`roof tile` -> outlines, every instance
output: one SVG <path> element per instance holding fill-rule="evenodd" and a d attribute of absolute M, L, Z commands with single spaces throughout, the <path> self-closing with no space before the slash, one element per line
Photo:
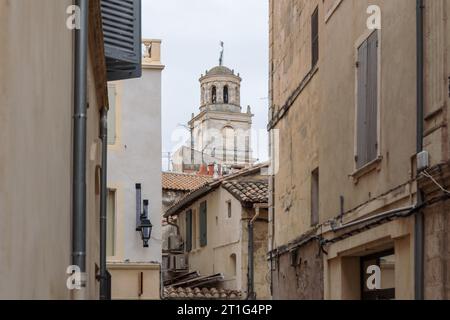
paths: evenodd
<path fill-rule="evenodd" d="M 163 190 L 187 191 L 191 191 L 199 188 L 200 187 L 213 180 L 211 176 L 202 176 L 191 174 L 178 173 L 168 172 L 162 172 L 162 186 Z"/>

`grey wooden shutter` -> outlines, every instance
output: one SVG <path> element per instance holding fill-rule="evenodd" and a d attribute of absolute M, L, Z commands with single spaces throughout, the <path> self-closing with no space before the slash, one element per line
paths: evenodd
<path fill-rule="evenodd" d="M 207 244 L 207 204 L 206 202 L 202 202 L 200 205 L 200 245 L 201 247 L 205 247 Z"/>
<path fill-rule="evenodd" d="M 317 7 L 314 12 L 311 18 L 311 45 L 312 63 L 312 67 L 313 67 L 317 64 L 319 56 L 319 22 L 318 11 L 318 7 Z"/>
<path fill-rule="evenodd" d="M 357 153 L 356 157 L 357 167 L 360 168 L 366 164 L 376 159 L 378 154 L 378 33 L 374 32 L 358 49 L 358 85 L 357 130 Z"/>
<path fill-rule="evenodd" d="M 105 53 L 108 76 L 108 81 L 120 80 L 140 77 L 142 73 L 141 34 L 141 0 L 101 0 L 101 7 L 104 38 Z"/>
<path fill-rule="evenodd" d="M 192 249 L 192 210 L 190 210 L 186 212 L 186 233 L 185 248 L 186 252 L 190 252 Z"/>
<path fill-rule="evenodd" d="M 367 48 L 368 53 L 367 78 L 367 150 L 367 161 L 369 162 L 374 160 L 377 158 L 378 150 L 377 116 L 378 110 L 378 55 L 378 33 L 374 32 L 368 39 Z"/>
<path fill-rule="evenodd" d="M 367 40 L 358 48 L 358 59 L 357 82 L 357 93 L 358 91 L 357 102 L 357 150 L 356 159 L 357 167 L 360 168 L 367 163 L 367 147 L 366 142 L 367 138 L 366 121 L 366 110 L 367 72 Z"/>

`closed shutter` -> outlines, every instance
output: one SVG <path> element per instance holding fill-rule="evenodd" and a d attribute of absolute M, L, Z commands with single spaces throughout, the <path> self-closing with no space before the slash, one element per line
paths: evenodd
<path fill-rule="evenodd" d="M 366 96 L 367 82 L 366 84 L 367 76 L 367 40 L 358 48 L 358 56 L 357 85 L 358 86 L 357 90 L 358 94 L 357 99 L 357 152 L 356 158 L 357 166 L 359 169 L 367 163 L 367 149 L 366 142 L 367 138 L 366 121 Z"/>
<path fill-rule="evenodd" d="M 192 210 L 190 210 L 186 212 L 186 233 L 185 248 L 186 252 L 190 252 L 192 249 Z"/>
<path fill-rule="evenodd" d="M 313 67 L 317 64 L 319 57 L 319 25 L 318 8 L 316 8 L 311 18 L 311 45 L 312 63 L 312 67 Z"/>
<path fill-rule="evenodd" d="M 101 7 L 103 26 L 105 53 L 108 76 L 108 81 L 120 80 L 140 77 L 142 73 L 141 34 L 141 0 L 101 0 Z"/>
<path fill-rule="evenodd" d="M 378 95 L 378 33 L 374 31 L 368 40 L 368 51 L 367 82 L 367 152 L 368 162 L 375 160 L 378 153 L 378 136 L 377 131 Z"/>
<path fill-rule="evenodd" d="M 357 153 L 356 157 L 357 167 L 360 168 L 377 158 L 378 152 L 378 33 L 374 32 L 358 49 L 358 60 L 357 83 L 358 88 L 357 115 Z"/>
<path fill-rule="evenodd" d="M 201 247 L 205 247 L 207 244 L 207 204 L 206 202 L 202 202 L 200 205 L 200 245 Z"/>

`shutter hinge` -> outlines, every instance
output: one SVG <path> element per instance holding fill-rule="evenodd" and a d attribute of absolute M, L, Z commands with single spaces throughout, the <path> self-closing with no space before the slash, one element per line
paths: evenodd
<path fill-rule="evenodd" d="M 355 64 L 356 68 L 359 68 L 360 64 L 360 63 L 358 60 Z"/>

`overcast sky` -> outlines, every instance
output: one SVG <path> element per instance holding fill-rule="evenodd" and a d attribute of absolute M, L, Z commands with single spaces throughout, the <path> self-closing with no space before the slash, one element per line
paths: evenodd
<path fill-rule="evenodd" d="M 249 104 L 255 116 L 253 126 L 254 130 L 266 130 L 268 103 L 268 0 L 143 0 L 143 38 L 162 39 L 162 62 L 167 68 L 163 71 L 162 112 L 162 135 L 164 152 L 173 151 L 178 141 L 173 141 L 174 132 L 180 132 L 179 124 L 185 124 L 190 120 L 191 114 L 199 112 L 200 89 L 198 79 L 206 70 L 218 65 L 220 40 L 225 42 L 225 65 L 239 73 L 243 79 L 241 90 L 241 101 L 244 112 Z M 267 159 L 267 139 L 259 142 L 253 140 L 254 157 L 262 161 Z M 167 161 L 163 166 L 167 169 Z"/>

